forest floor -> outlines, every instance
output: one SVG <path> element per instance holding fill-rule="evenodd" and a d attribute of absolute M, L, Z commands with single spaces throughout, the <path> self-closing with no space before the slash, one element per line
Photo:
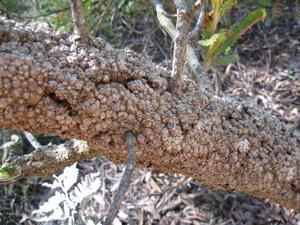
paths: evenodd
<path fill-rule="evenodd" d="M 116 224 L 166 224 L 225 225 L 278 224 L 300 225 L 300 215 L 277 204 L 272 203 L 265 199 L 259 199 L 237 191 L 229 192 L 223 192 L 210 189 L 193 179 L 179 175 L 168 175 L 146 169 L 135 171 L 130 188 L 122 205 Z M 250 99 L 270 111 L 292 127 L 299 125 L 300 115 L 300 25 L 293 21 L 283 21 L 273 26 L 256 26 L 252 29 L 242 38 L 234 49 L 240 56 L 240 61 L 220 70 L 221 88 L 221 96 L 238 96 L 245 99 Z M 99 186 L 91 195 L 85 197 L 76 207 L 74 212 L 75 224 L 90 224 L 102 215 L 106 213 L 111 200 L 111 194 L 116 187 L 122 174 L 123 168 L 115 165 L 103 158 L 99 158 L 78 163 L 79 174 L 73 186 L 84 182 L 93 185 L 95 177 L 90 175 L 96 173 L 101 179 Z M 3 185 L 0 189 L 0 224 L 4 225 L 11 224 L 18 224 L 21 218 L 25 219 L 25 215 L 38 208 L 41 203 L 48 200 L 58 189 L 49 189 L 40 185 L 45 181 L 33 178 L 29 178 Z M 151 59 L 169 64 L 168 53 L 157 41 L 157 37 L 149 42 L 147 53 L 152 52 Z M 145 53 L 145 48 L 139 48 L 146 40 L 141 39 L 128 46 L 138 51 Z M 38 224 L 65 224 L 61 221 L 39 222 Z M 37 223 L 26 219 L 25 224 L 35 224 Z"/>

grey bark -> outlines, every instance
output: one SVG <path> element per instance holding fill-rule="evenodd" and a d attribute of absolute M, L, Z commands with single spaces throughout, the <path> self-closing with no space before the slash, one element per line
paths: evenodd
<path fill-rule="evenodd" d="M 177 8 L 177 17 L 176 28 L 177 32 L 176 37 L 174 41 L 174 47 L 173 56 L 172 69 L 170 85 L 170 90 L 172 94 L 178 94 L 181 89 L 183 77 L 183 73 L 184 67 L 186 61 L 186 57 L 187 52 L 186 52 L 188 41 L 188 36 L 190 25 L 194 17 L 196 12 L 204 5 L 201 0 L 197 1 L 193 6 L 192 9 L 188 9 L 187 5 L 186 5 L 185 1 L 181 0 L 174 0 Z"/>
<path fill-rule="evenodd" d="M 187 42 L 187 46 L 180 46 L 174 49 L 174 56 L 181 54 L 186 50 L 186 61 L 191 71 L 193 80 L 197 82 L 202 87 L 198 87 L 208 91 L 212 90 L 211 83 L 204 72 L 202 66 L 199 61 L 193 48 Z M 160 0 L 150 0 L 155 8 L 157 15 L 158 20 L 161 26 L 168 34 L 172 38 L 174 42 L 178 41 L 183 42 L 181 40 L 187 41 L 185 36 L 182 40 L 182 35 L 178 39 L 178 33 L 171 19 L 166 16 L 167 12 L 164 9 L 163 5 Z M 176 75 L 182 73 L 182 69 L 178 70 L 176 67 L 176 70 L 174 69 L 173 83 L 173 87 L 175 88 L 181 84 L 181 75 Z M 180 25 L 183 34 L 188 31 L 188 27 L 187 23 L 191 23 L 189 22 L 180 21 L 179 25 Z M 173 1 L 166 1 L 164 5 L 171 7 L 167 3 L 173 3 Z M 184 64 L 181 61 L 185 61 L 185 59 L 178 62 L 182 68 Z M 195 6 L 190 11 L 190 13 L 194 14 Z M 178 60 L 174 57 L 173 63 L 177 67 L 176 63 L 174 61 Z M 176 8 L 175 6 L 174 4 L 174 8 Z M 179 89 L 179 87 L 176 88 Z"/>
<path fill-rule="evenodd" d="M 182 10 L 177 10 L 177 19 L 176 26 L 177 34 L 174 43 L 173 60 L 172 65 L 172 69 L 170 85 L 171 89 L 170 88 L 171 93 L 173 93 L 178 94 L 181 90 L 181 88 L 183 80 L 183 73 L 184 67 L 186 60 L 185 61 L 187 42 L 188 44 L 188 34 L 190 26 L 192 19 L 188 18 L 186 18 L 186 13 Z"/>
<path fill-rule="evenodd" d="M 300 158 L 299 137 L 293 137 L 279 120 L 251 103 L 231 98 L 221 98 L 201 90 L 192 80 L 185 80 L 182 93 L 174 96 L 169 93 L 170 71 L 153 64 L 137 54 L 128 50 L 118 50 L 105 43 L 99 43 L 100 49 L 82 44 L 69 41 L 67 34 L 54 34 L 30 31 L 11 21 L 0 20 L 0 127 L 15 130 L 23 130 L 33 133 L 53 133 L 66 137 L 85 140 L 90 148 L 80 145 L 45 151 L 39 149 L 28 155 L 17 157 L 13 163 L 22 168 L 23 176 L 47 176 L 76 161 L 92 158 L 99 155 L 103 155 L 118 163 L 126 162 L 127 150 L 122 136 L 130 129 L 136 136 L 136 165 L 141 168 L 149 165 L 163 172 L 181 173 L 195 178 L 207 185 L 216 189 L 229 190 L 236 189 L 257 196 L 267 198 L 300 212 Z"/>
<path fill-rule="evenodd" d="M 120 206 L 130 185 L 133 172 L 134 172 L 135 152 L 135 150 L 133 142 L 133 136 L 131 132 L 126 132 L 125 135 L 125 140 L 127 148 L 128 158 L 127 156 L 128 160 L 126 167 L 119 185 L 117 190 L 113 197 L 113 199 L 108 213 L 103 224 L 105 225 L 109 225 L 113 224 L 113 222 L 119 211 Z"/>
<path fill-rule="evenodd" d="M 83 42 L 87 44 L 93 44 L 93 41 L 89 34 L 86 24 L 84 16 L 84 13 L 82 5 L 83 4 L 82 0 L 72 0 L 70 1 L 72 16 L 73 20 L 74 28 L 75 39 L 79 39 Z"/>

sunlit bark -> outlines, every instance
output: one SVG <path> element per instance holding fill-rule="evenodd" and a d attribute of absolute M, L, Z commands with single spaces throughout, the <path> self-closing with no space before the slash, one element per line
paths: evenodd
<path fill-rule="evenodd" d="M 53 133 L 63 136 L 87 141 L 90 149 L 77 147 L 64 148 L 60 151 L 38 151 L 26 156 L 18 157 L 14 163 L 21 165 L 32 165 L 32 171 L 29 166 L 23 176 L 48 175 L 76 161 L 103 155 L 116 162 L 126 162 L 127 155 L 123 136 L 126 131 L 132 131 L 136 137 L 136 165 L 140 167 L 151 166 L 163 172 L 180 173 L 194 177 L 211 187 L 224 190 L 235 189 L 257 196 L 268 198 L 300 212 L 300 159 L 299 138 L 292 137 L 280 121 L 251 103 L 229 98 L 219 98 L 199 89 L 193 81 L 185 80 L 180 94 L 175 96 L 170 94 L 169 89 L 170 71 L 157 66 L 132 51 L 115 49 L 99 40 L 94 41 L 100 49 L 77 42 L 69 41 L 69 36 L 64 34 L 53 35 L 49 33 L 33 31 L 23 28 L 14 22 L 0 21 L 0 128 L 24 130 L 34 133 Z"/>

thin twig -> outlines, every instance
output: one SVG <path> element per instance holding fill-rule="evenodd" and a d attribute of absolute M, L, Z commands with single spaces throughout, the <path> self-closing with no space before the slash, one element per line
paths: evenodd
<path fill-rule="evenodd" d="M 7 18 L 11 18 L 11 16 L 9 10 L 6 5 L 3 1 L 4 0 L 0 0 L 0 3 L 4 9 L 4 13 L 5 13 Z"/>
<path fill-rule="evenodd" d="M 72 0 L 70 1 L 71 5 L 71 8 L 73 21 L 74 27 L 74 33 L 76 37 L 77 35 L 76 39 L 80 39 L 84 43 L 92 45 L 93 43 L 93 41 L 89 34 L 86 24 L 85 17 L 84 19 L 84 14 L 82 4 L 82 0 Z"/>
<path fill-rule="evenodd" d="M 192 45 L 187 44 L 186 51 L 186 57 L 187 63 L 191 70 L 192 74 L 192 78 L 195 82 L 199 84 L 200 88 L 210 91 L 212 91 L 212 86 L 210 81 L 207 76 L 203 71 L 204 71 L 202 66 L 199 61 L 194 50 L 191 46 Z M 166 16 L 167 14 L 164 10 L 163 6 L 160 0 L 151 0 L 151 1 L 155 8 L 157 14 L 157 18 L 161 26 L 169 35 L 172 39 L 174 42 L 176 37 L 177 33 L 176 29 L 171 19 Z"/>
<path fill-rule="evenodd" d="M 25 131 L 24 133 L 23 131 L 23 133 L 32 146 L 32 148 L 33 146 L 35 150 L 41 147 L 42 146 L 31 133 Z"/>
<path fill-rule="evenodd" d="M 168 59 L 168 56 L 166 52 L 161 45 L 157 39 L 155 37 L 154 42 L 160 51 L 163 55 L 165 59 Z"/>
<path fill-rule="evenodd" d="M 125 18 L 122 18 L 122 23 L 131 31 L 136 34 L 141 35 L 147 35 L 145 34 L 149 35 L 149 33 L 155 32 L 158 28 L 159 27 L 155 26 L 147 30 L 141 31 L 136 30 L 130 23 L 125 20 Z"/>
<path fill-rule="evenodd" d="M 70 6 L 69 6 L 58 9 L 50 10 L 41 14 L 29 16 L 20 16 L 19 14 L 12 12 L 7 12 L 10 10 L 6 9 L 5 13 L 10 13 L 9 17 L 7 14 L 8 19 L 9 18 L 12 16 L 15 17 L 19 19 L 27 19 L 31 20 L 32 19 L 36 19 L 42 17 L 46 17 L 51 15 L 60 13 L 66 11 L 70 10 Z M 2 4 L 4 8 L 3 2 L 4 1 L 0 0 L 1 6 Z M 84 4 L 90 0 L 84 0 L 83 3 Z"/>
<path fill-rule="evenodd" d="M 202 8 L 200 10 L 196 24 L 194 28 L 189 34 L 190 39 L 196 38 L 198 35 L 202 27 L 204 21 L 205 15 L 205 3 L 204 1 Z"/>
<path fill-rule="evenodd" d="M 42 14 L 36 15 L 37 16 L 22 17 L 25 19 L 36 19 L 42 17 L 46 17 L 51 15 L 60 13 L 66 11 L 70 10 L 70 6 L 68 6 L 63 8 L 51 10 L 46 12 Z M 82 4 L 84 4 L 90 0 L 84 0 Z"/>
<path fill-rule="evenodd" d="M 42 14 L 37 15 L 33 16 L 22 17 L 25 19 L 36 19 L 42 17 L 46 17 L 51 15 L 60 13 L 66 11 L 70 9 L 70 7 L 64 7 L 64 8 L 52 10 L 53 11 L 48 11 Z"/>
<path fill-rule="evenodd" d="M 25 177 L 32 173 L 36 176 L 41 177 L 49 177 L 56 173 L 63 168 L 72 164 L 76 162 L 79 158 L 84 156 L 89 150 L 88 146 L 86 142 L 73 139 L 71 139 L 59 145 L 44 145 L 28 154 L 24 154 L 20 151 L 16 153 L 13 153 L 8 165 L 16 166 L 22 170 L 21 177 Z M 78 158 L 73 158 L 76 154 Z M 21 143 L 18 145 L 22 146 Z M 53 167 L 54 163 L 56 166 Z M 20 141 L 22 140 L 20 137 Z"/>
<path fill-rule="evenodd" d="M 221 94 L 221 81 L 219 72 L 217 68 L 216 68 L 214 69 L 213 70 L 213 82 L 215 85 L 215 94 L 218 96 L 222 95 Z"/>
<path fill-rule="evenodd" d="M 188 16 L 194 17 L 197 12 L 202 8 L 203 8 L 204 4 L 205 1 L 203 0 L 198 0 L 198 1 L 194 3 L 191 9 L 187 11 L 189 12 L 186 12 L 190 15 Z"/>
<path fill-rule="evenodd" d="M 128 155 L 128 159 L 126 168 L 119 185 L 117 190 L 113 198 L 111 206 L 105 220 L 104 225 L 111 225 L 114 219 L 117 215 L 122 201 L 124 198 L 125 194 L 129 187 L 130 183 L 130 179 L 132 175 L 134 168 L 135 155 L 135 151 L 133 141 L 133 135 L 130 131 L 125 133 L 125 138 L 127 149 Z"/>
<path fill-rule="evenodd" d="M 186 59 L 186 50 L 188 42 L 188 34 L 191 23 L 194 17 L 195 13 L 202 6 L 202 2 L 203 1 L 199 0 L 193 5 L 192 9 L 188 10 L 186 4 L 183 0 L 173 0 L 177 8 L 177 19 L 176 26 L 177 34 L 174 43 L 174 49 L 173 56 L 172 69 L 170 85 L 170 91 L 175 94 L 178 94 L 181 89 L 183 72 Z"/>
<path fill-rule="evenodd" d="M 3 129 L 3 139 L 5 142 L 0 148 L 3 149 L 2 163 L 5 162 L 9 162 L 16 158 L 18 156 L 22 155 L 23 151 L 23 142 L 22 138 L 18 135 L 11 132 L 11 131 Z"/>

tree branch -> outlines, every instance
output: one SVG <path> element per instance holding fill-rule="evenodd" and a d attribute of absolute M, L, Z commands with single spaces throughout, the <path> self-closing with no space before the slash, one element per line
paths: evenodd
<path fill-rule="evenodd" d="M 74 27 L 74 34 L 77 36 L 76 39 L 78 38 L 83 42 L 89 44 L 93 44 L 93 41 L 89 34 L 86 24 L 85 20 L 84 15 L 82 4 L 82 0 L 71 0 L 70 2 L 73 21 Z"/>
<path fill-rule="evenodd" d="M 85 158 L 87 153 L 90 151 L 86 142 L 73 139 L 59 145 L 52 145 L 42 146 L 39 148 L 28 154 L 20 156 L 15 155 L 10 162 L 12 166 L 15 166 L 21 170 L 20 178 L 34 175 L 35 176 L 47 178 L 54 174 L 58 172 L 65 167 L 69 166 Z"/>
<path fill-rule="evenodd" d="M 187 44 L 186 49 L 186 60 L 192 72 L 192 77 L 194 81 L 201 85 L 201 88 L 208 91 L 212 90 L 212 88 L 211 83 L 206 75 L 203 71 L 204 71 L 201 65 L 198 60 L 194 50 L 189 44 Z M 166 16 L 167 14 L 164 10 L 164 9 L 160 1 L 161 0 L 151 0 L 151 1 L 154 6 L 156 10 L 158 20 L 162 28 L 169 34 L 171 38 L 172 38 L 174 42 L 177 34 L 177 33 L 176 29 L 171 20 L 171 19 Z"/>
<path fill-rule="evenodd" d="M 114 197 L 113 198 L 111 206 L 105 220 L 104 225 L 110 225 L 113 223 L 114 219 L 117 215 L 121 204 L 124 198 L 125 194 L 129 187 L 130 183 L 130 179 L 134 170 L 135 155 L 135 151 L 133 141 L 133 134 L 130 132 L 126 132 L 125 135 L 125 139 L 127 148 L 128 156 L 127 165 L 119 185 Z"/>
<path fill-rule="evenodd" d="M 100 49 L 80 43 L 69 42 L 67 34 L 54 34 L 30 31 L 11 21 L 0 21 L 0 127 L 15 130 L 23 130 L 33 133 L 53 133 L 66 137 L 87 141 L 90 149 L 84 143 L 82 148 L 77 146 L 55 150 L 37 150 L 28 155 L 20 156 L 14 163 L 21 167 L 23 176 L 49 176 L 60 169 L 77 161 L 92 158 L 99 155 L 103 155 L 116 162 L 126 163 L 127 153 L 123 138 L 124 133 L 129 130 L 136 134 L 136 165 L 141 168 L 150 165 L 163 172 L 180 173 L 191 176 L 211 187 L 226 190 L 236 189 L 257 196 L 268 198 L 300 212 L 300 158 L 299 137 L 293 137 L 278 119 L 249 102 L 243 102 L 237 99 L 215 97 L 209 92 L 202 91 L 192 80 L 187 80 L 182 92 L 175 97 L 169 93 L 170 72 L 153 64 L 137 54 L 128 50 L 118 50 L 107 44 L 102 44 Z"/>
<path fill-rule="evenodd" d="M 204 0 L 203 5 L 200 10 L 196 24 L 194 28 L 189 34 L 190 39 L 196 38 L 198 36 L 203 24 L 205 17 L 205 7 L 206 3 Z"/>
<path fill-rule="evenodd" d="M 29 142 L 32 146 L 34 149 L 37 149 L 43 146 L 35 139 L 35 137 L 30 133 L 25 131 L 24 133 L 23 131 L 24 135 Z"/>
<path fill-rule="evenodd" d="M 192 19 L 192 18 L 185 16 L 187 15 L 185 10 L 177 9 L 177 19 L 176 26 L 177 34 L 174 43 L 173 59 L 172 64 L 172 71 L 171 76 L 170 87 L 171 93 L 175 93 L 178 94 L 181 90 L 183 75 L 184 66 L 186 61 L 186 48 L 188 41 L 188 33 Z"/>

